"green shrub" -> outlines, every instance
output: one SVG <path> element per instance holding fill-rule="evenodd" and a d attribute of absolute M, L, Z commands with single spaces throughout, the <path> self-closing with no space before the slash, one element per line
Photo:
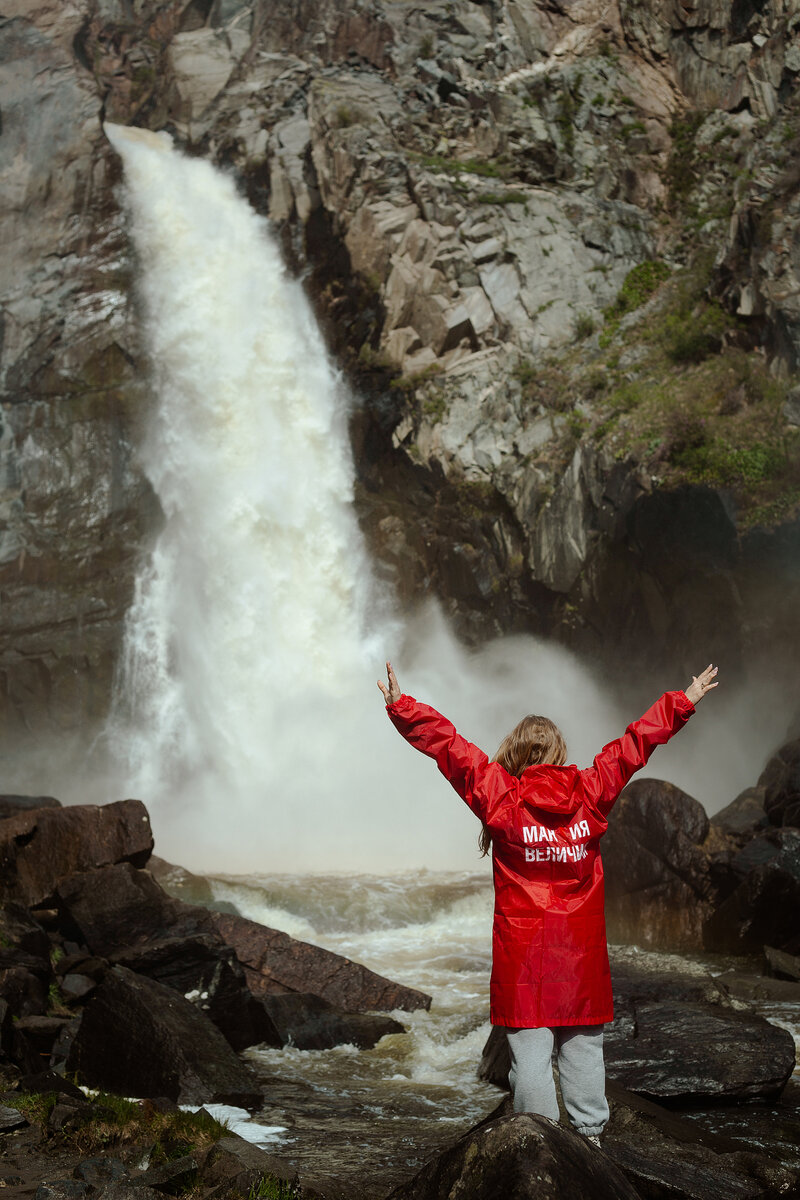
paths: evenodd
<path fill-rule="evenodd" d="M 300 1195 L 298 1184 L 282 1180 L 268 1174 L 264 1174 L 250 1187 L 247 1200 L 296 1200 Z"/>
<path fill-rule="evenodd" d="M 699 363 L 720 349 L 723 334 L 730 324 L 730 319 L 718 304 L 711 304 L 700 312 L 672 314 L 665 319 L 663 329 L 663 338 L 665 351 L 669 359 L 675 363 Z"/>
<path fill-rule="evenodd" d="M 646 260 L 629 271 L 613 304 L 603 311 L 607 320 L 617 319 L 641 306 L 671 274 L 670 268 L 661 260 Z"/>
<path fill-rule="evenodd" d="M 574 336 L 577 341 L 582 341 L 591 336 L 595 331 L 595 321 L 591 314 L 584 312 L 580 312 L 577 316 L 574 323 L 573 330 Z"/>

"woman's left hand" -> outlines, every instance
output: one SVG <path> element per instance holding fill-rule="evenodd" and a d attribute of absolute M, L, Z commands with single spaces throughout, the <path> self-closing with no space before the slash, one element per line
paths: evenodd
<path fill-rule="evenodd" d="M 378 686 L 383 694 L 386 706 L 400 699 L 402 694 L 399 687 L 395 674 L 390 662 L 387 661 L 386 665 L 389 688 L 379 679 Z"/>
<path fill-rule="evenodd" d="M 718 682 L 713 682 L 714 678 L 717 674 L 718 668 L 710 665 L 698 676 L 693 676 L 692 683 L 685 689 L 685 694 L 692 704 L 696 706 L 700 699 L 710 690 L 718 686 Z"/>

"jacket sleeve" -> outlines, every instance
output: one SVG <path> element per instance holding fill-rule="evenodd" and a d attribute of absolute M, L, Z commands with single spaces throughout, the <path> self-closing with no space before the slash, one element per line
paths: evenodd
<path fill-rule="evenodd" d="M 405 739 L 418 750 L 435 760 L 440 771 L 479 819 L 490 822 L 513 786 L 513 779 L 499 764 L 490 762 L 486 754 L 458 734 L 452 723 L 434 709 L 405 694 L 387 708 L 388 717 Z"/>
<path fill-rule="evenodd" d="M 589 804 L 606 818 L 620 793 L 635 772 L 645 765 L 656 746 L 665 743 L 684 726 L 696 709 L 683 691 L 667 692 L 638 720 L 630 724 L 622 737 L 608 744 L 594 759 L 593 766 L 581 772 L 584 793 Z"/>

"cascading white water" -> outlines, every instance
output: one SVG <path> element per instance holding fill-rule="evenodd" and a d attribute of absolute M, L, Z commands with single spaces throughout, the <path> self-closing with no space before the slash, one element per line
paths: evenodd
<path fill-rule="evenodd" d="M 287 278 L 265 224 L 238 194 L 232 180 L 204 161 L 182 157 L 164 134 L 106 126 L 108 136 L 123 159 L 155 401 L 152 425 L 140 458 L 164 510 L 165 526 L 139 579 L 130 613 L 107 734 L 120 791 L 143 798 L 151 811 L 159 852 L 188 866 L 219 870 L 391 870 L 403 867 L 462 868 L 474 862 L 475 819 L 444 793 L 435 772 L 388 728 L 374 680 L 386 650 L 401 643 L 401 626 L 378 617 L 370 571 L 352 508 L 353 473 L 346 428 L 347 397 L 330 363 L 300 286 Z M 434 613 L 416 617 L 400 683 L 438 706 L 490 750 L 525 711 L 546 711 L 566 730 L 573 760 L 586 761 L 636 713 L 621 715 L 572 655 L 529 638 L 505 640 L 469 657 Z M 726 792 L 712 796 L 712 810 L 738 791 L 757 774 L 740 749 L 727 756 Z M 658 768 L 706 800 L 694 772 Z M 727 739 L 731 751 L 739 746 L 735 728 Z"/>

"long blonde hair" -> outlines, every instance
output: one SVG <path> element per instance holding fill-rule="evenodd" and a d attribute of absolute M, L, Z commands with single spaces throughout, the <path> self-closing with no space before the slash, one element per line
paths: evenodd
<path fill-rule="evenodd" d="M 502 766 L 512 775 L 520 777 L 526 768 L 535 765 L 565 765 L 567 754 L 565 739 L 556 725 L 548 718 L 535 715 L 528 715 L 522 719 L 502 741 L 492 761 Z M 482 823 L 482 828 L 479 838 L 479 847 L 483 856 L 488 854 L 491 844 L 491 834 L 486 823 Z"/>

